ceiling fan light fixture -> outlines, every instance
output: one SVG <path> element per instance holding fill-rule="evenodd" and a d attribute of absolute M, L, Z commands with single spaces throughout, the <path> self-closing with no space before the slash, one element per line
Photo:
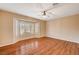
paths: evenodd
<path fill-rule="evenodd" d="M 60 4 L 58 3 L 53 3 L 51 8 L 47 8 L 49 9 L 43 11 L 42 13 L 42 17 L 45 18 L 52 17 L 50 16 L 52 13 L 47 12 L 51 10 L 55 8 L 53 7 L 56 7 L 58 5 Z"/>
<path fill-rule="evenodd" d="M 46 11 L 44 11 L 43 15 L 46 15 Z"/>
<path fill-rule="evenodd" d="M 42 17 L 45 18 L 47 18 L 48 17 L 46 13 L 46 11 L 43 11 Z"/>

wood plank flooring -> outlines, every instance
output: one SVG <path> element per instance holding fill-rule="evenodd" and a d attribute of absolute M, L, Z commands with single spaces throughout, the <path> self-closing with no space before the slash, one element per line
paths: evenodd
<path fill-rule="evenodd" d="M 0 55 L 79 55 L 79 44 L 77 43 L 70 42 L 62 40 L 52 38 L 46 37 L 42 37 L 44 38 L 35 38 L 26 40 L 20 41 L 14 44 L 2 47 L 0 47 Z"/>

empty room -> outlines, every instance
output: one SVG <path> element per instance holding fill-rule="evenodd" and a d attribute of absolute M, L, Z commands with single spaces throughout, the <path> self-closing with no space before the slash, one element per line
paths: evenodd
<path fill-rule="evenodd" d="M 79 55 L 79 3 L 0 3 L 0 55 Z"/>

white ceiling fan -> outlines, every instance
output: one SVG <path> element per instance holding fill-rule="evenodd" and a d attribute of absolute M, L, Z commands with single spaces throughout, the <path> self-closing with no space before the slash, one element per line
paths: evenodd
<path fill-rule="evenodd" d="M 41 18 L 47 18 L 51 16 L 52 15 L 57 16 L 52 12 L 49 11 L 59 6 L 61 4 L 57 3 L 52 3 L 50 7 L 42 11 L 41 10 L 41 15 L 39 15 L 43 17 Z M 41 8 L 44 9 L 42 4 L 41 3 Z"/>

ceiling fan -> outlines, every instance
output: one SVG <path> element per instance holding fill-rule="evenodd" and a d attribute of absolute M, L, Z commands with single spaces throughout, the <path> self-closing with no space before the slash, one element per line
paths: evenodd
<path fill-rule="evenodd" d="M 46 11 L 43 11 L 43 15 L 46 15 Z"/>
<path fill-rule="evenodd" d="M 43 17 L 50 17 L 51 14 L 52 15 L 56 15 L 54 13 L 50 12 L 49 11 L 55 8 L 60 4 L 58 3 L 53 3 L 51 7 L 46 9 L 43 11 L 41 13 Z M 48 15 L 49 13 L 50 15 Z M 43 8 L 43 7 L 42 6 L 42 8 Z"/>

